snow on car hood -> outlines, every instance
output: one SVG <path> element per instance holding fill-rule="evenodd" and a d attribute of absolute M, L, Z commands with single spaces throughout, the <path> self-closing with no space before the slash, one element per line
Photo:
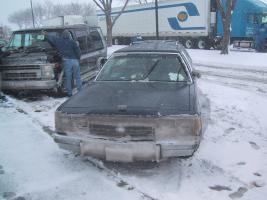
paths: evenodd
<path fill-rule="evenodd" d="M 31 64 L 42 64 L 47 62 L 48 55 L 44 52 L 36 52 L 32 53 L 16 52 L 18 53 L 13 53 L 3 58 L 2 59 L 2 65 L 6 65 Z"/>
<path fill-rule="evenodd" d="M 192 112 L 190 109 L 190 101 L 192 103 L 194 92 L 192 85 L 184 83 L 164 82 L 166 83 L 158 82 L 106 82 L 96 81 L 71 98 L 58 109 L 63 112 L 77 114 L 104 114 L 137 115 L 165 115 L 188 114 Z"/>

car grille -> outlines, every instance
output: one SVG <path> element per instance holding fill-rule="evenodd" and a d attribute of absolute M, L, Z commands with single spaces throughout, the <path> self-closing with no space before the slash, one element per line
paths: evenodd
<path fill-rule="evenodd" d="M 36 80 L 41 78 L 41 71 L 39 66 L 1 66 L 2 74 L 3 74 L 2 77 L 3 80 Z"/>
<path fill-rule="evenodd" d="M 4 79 L 9 80 L 26 79 L 35 79 L 37 76 L 37 74 L 33 72 L 27 72 L 29 73 L 25 72 L 27 73 L 5 73 L 4 75 Z"/>
<path fill-rule="evenodd" d="M 130 137 L 130 140 L 137 141 L 141 141 L 139 140 L 146 141 L 153 141 L 154 139 L 154 128 L 150 127 L 142 126 L 117 126 L 111 125 L 93 124 L 89 124 L 90 134 L 107 137 L 114 138 L 125 138 Z"/>

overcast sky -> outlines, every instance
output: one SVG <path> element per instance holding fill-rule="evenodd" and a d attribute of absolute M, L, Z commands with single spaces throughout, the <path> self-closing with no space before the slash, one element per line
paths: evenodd
<path fill-rule="evenodd" d="M 9 21 L 7 20 L 9 15 L 14 12 L 22 9 L 29 8 L 30 6 L 30 0 L 1 0 L 0 13 L 0 26 L 3 25 L 8 25 L 13 27 L 11 28 L 17 28 L 17 27 L 7 22 Z M 57 3 L 61 3 L 63 4 L 72 2 L 76 2 L 87 3 L 92 2 L 92 0 L 51 0 L 52 2 Z M 32 0 L 33 4 L 39 2 L 44 2 L 47 0 Z"/>

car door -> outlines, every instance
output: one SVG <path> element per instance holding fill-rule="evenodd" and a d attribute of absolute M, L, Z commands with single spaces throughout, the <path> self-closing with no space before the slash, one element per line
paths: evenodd
<path fill-rule="evenodd" d="M 101 36 L 97 28 L 89 28 L 88 31 L 87 40 L 87 44 L 88 54 L 89 68 L 95 68 L 98 58 L 102 57 L 106 58 L 106 51 L 103 38 Z"/>

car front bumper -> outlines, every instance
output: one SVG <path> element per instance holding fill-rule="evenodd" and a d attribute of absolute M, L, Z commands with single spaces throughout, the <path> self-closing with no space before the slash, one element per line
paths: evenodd
<path fill-rule="evenodd" d="M 156 161 L 158 162 L 163 159 L 171 157 L 184 157 L 191 156 L 197 148 L 200 141 L 200 137 L 196 137 L 184 140 L 177 142 L 164 142 L 158 143 L 150 141 L 132 141 L 122 142 L 91 138 L 87 138 L 75 137 L 57 134 L 53 134 L 54 142 L 58 143 L 59 147 L 63 149 L 69 150 L 82 155 L 83 156 L 90 156 L 102 159 L 109 161 L 126 162 L 143 161 Z"/>
<path fill-rule="evenodd" d="M 3 80 L 2 83 L 2 89 L 5 90 L 47 90 L 55 88 L 57 85 L 56 80 L 25 80 L 7 81 Z"/>

